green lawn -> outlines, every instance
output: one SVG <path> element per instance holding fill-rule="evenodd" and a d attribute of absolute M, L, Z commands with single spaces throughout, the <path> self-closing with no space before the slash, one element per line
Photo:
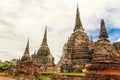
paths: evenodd
<path fill-rule="evenodd" d="M 82 77 L 86 75 L 85 73 L 72 73 L 74 72 L 68 73 L 58 73 L 46 72 L 42 72 L 39 74 L 48 75 L 57 75 L 70 76 L 74 76 L 78 77 L 81 76 Z"/>
<path fill-rule="evenodd" d="M 41 80 L 51 80 L 51 78 L 44 76 L 43 77 L 42 75 Z"/>
<path fill-rule="evenodd" d="M 86 75 L 84 74 L 86 73 L 57 73 L 61 75 L 72 76 L 77 76 L 75 77 L 81 76 L 81 77 Z"/>

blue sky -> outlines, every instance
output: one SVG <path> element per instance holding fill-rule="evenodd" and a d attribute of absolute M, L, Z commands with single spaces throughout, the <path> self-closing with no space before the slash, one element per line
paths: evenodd
<path fill-rule="evenodd" d="M 100 25 L 100 20 L 103 19 L 105 20 L 107 31 L 108 31 L 111 43 L 115 42 L 116 41 L 120 41 L 120 0 L 70 0 L 72 1 L 66 0 L 0 0 L 0 59 L 4 60 L 8 60 L 14 58 L 20 58 L 23 54 L 26 44 L 28 38 L 29 36 L 30 42 L 30 54 L 33 54 L 35 50 L 37 51 L 41 44 L 44 32 L 45 26 L 49 27 L 48 28 L 48 44 L 51 51 L 51 53 L 55 58 L 55 64 L 59 60 L 62 54 L 62 50 L 63 46 L 67 41 L 68 37 L 72 34 L 75 22 L 76 8 L 77 4 L 79 4 L 80 14 L 83 26 L 85 28 L 85 32 L 88 33 L 88 36 L 93 36 L 94 41 L 98 40 Z"/>

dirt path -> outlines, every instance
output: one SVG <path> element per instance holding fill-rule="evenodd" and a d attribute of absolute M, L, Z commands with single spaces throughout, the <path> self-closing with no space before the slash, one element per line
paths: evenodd
<path fill-rule="evenodd" d="M 5 77 L 0 77 L 0 80 L 16 80 L 11 78 Z"/>

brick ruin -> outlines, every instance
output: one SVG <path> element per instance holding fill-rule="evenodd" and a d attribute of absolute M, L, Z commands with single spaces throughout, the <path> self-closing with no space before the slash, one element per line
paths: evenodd
<path fill-rule="evenodd" d="M 14 65 L 15 69 L 15 71 L 11 74 L 15 74 L 13 75 L 19 77 L 24 77 L 29 79 L 33 79 L 38 75 L 40 75 L 37 73 L 42 72 L 52 72 L 55 65 L 54 62 L 54 58 L 50 52 L 50 50 L 47 44 L 47 29 L 46 27 L 42 43 L 40 48 L 38 50 L 36 55 L 36 52 L 30 56 L 29 49 L 29 38 L 28 40 L 26 48 L 24 53 L 22 57 L 17 62 L 15 67 Z"/>
<path fill-rule="evenodd" d="M 62 57 L 58 63 L 55 67 L 55 71 L 58 72 L 86 72 L 86 80 L 91 75 L 92 78 L 88 80 L 93 80 L 96 74 L 96 76 L 105 76 L 102 79 L 102 80 L 106 80 L 106 76 L 112 77 L 115 76 L 120 76 L 120 42 L 115 42 L 114 41 L 113 46 L 110 42 L 108 34 L 106 30 L 105 23 L 103 19 L 102 18 L 101 23 L 100 30 L 99 39 L 95 42 L 87 36 L 87 35 L 84 31 L 84 29 L 81 21 L 79 12 L 79 8 L 77 7 L 76 17 L 75 26 L 73 30 L 73 32 L 66 43 L 65 44 L 63 48 L 63 53 Z M 113 78 L 113 80 L 117 80 L 115 79 Z M 112 78 L 108 79 L 111 80 Z"/>
<path fill-rule="evenodd" d="M 108 64 L 117 64 L 117 66 L 120 62 L 119 59 L 120 53 L 119 55 L 120 47 L 119 49 L 120 45 L 120 42 L 115 43 L 112 45 L 108 39 L 108 34 L 106 30 L 105 23 L 103 19 L 101 21 L 100 32 L 99 36 L 99 40 L 98 40 L 95 42 L 87 36 L 87 35 L 84 31 L 84 29 L 81 21 L 79 12 L 79 8 L 77 6 L 76 17 L 75 26 L 73 30 L 73 32 L 68 40 L 65 44 L 63 48 L 63 55 L 58 65 L 61 65 L 56 67 L 63 72 L 82 72 L 87 69 L 89 65 L 97 64 L 101 64 L 102 63 L 107 65 Z M 71 67 L 68 67 L 69 66 Z"/>
<path fill-rule="evenodd" d="M 47 43 L 47 28 L 46 28 L 41 46 L 38 50 L 36 54 L 36 52 L 30 56 L 29 49 L 29 40 L 28 40 L 26 48 L 24 54 L 21 59 L 18 60 L 16 66 L 14 73 L 17 76 L 24 76 L 27 78 L 34 78 L 36 73 L 41 72 L 81 72 L 86 72 L 87 74 L 85 78 L 87 80 L 89 77 L 89 80 L 94 80 L 95 76 L 101 76 L 102 78 L 102 80 L 106 80 L 107 79 L 106 75 L 110 77 L 111 75 L 116 77 L 120 75 L 120 42 L 116 42 L 112 45 L 110 42 L 108 34 L 106 30 L 105 23 L 103 19 L 102 18 L 101 22 L 99 38 L 96 42 L 94 42 L 91 37 L 91 40 L 88 36 L 86 32 L 85 34 L 84 28 L 81 21 L 80 16 L 78 5 L 77 7 L 75 25 L 75 26 L 71 35 L 68 39 L 68 40 L 64 45 L 63 50 L 63 54 L 59 62 L 55 65 L 54 62 L 54 57 L 51 55 L 50 50 Z M 115 80 L 114 78 L 113 80 Z M 105 77 L 102 77 L 103 76 Z"/>
<path fill-rule="evenodd" d="M 62 60 L 60 64 L 59 62 L 60 66 L 57 66 L 56 71 L 60 70 L 60 72 L 82 72 L 85 67 L 85 64 L 89 63 L 91 61 L 92 55 L 91 57 L 92 52 L 92 48 L 93 42 L 84 31 L 84 29 L 82 25 L 81 18 L 80 20 L 79 8 L 77 7 L 76 15 L 76 19 L 75 26 L 73 31 L 73 35 L 72 33 L 67 42 L 67 44 L 66 42 L 63 48 L 63 53 L 64 51 L 62 58 L 65 58 L 63 59 Z"/>

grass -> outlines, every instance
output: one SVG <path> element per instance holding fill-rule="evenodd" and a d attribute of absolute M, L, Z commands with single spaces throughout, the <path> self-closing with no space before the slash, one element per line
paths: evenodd
<path fill-rule="evenodd" d="M 48 72 L 42 72 L 39 74 L 46 75 L 58 75 L 69 76 L 78 77 L 82 77 L 86 75 L 85 73 L 72 73 L 74 72 L 68 73 L 60 73 Z"/>
<path fill-rule="evenodd" d="M 0 72 L 0 76 L 5 76 L 5 73 L 4 72 Z"/>
<path fill-rule="evenodd" d="M 47 75 L 51 75 L 55 73 L 53 72 L 40 72 L 39 74 Z"/>
<path fill-rule="evenodd" d="M 41 80 L 51 80 L 51 78 L 49 77 L 43 76 L 42 75 Z"/>
<path fill-rule="evenodd" d="M 80 76 L 82 77 L 85 76 L 85 73 L 60 73 L 60 75 L 69 76 L 81 77 Z"/>

